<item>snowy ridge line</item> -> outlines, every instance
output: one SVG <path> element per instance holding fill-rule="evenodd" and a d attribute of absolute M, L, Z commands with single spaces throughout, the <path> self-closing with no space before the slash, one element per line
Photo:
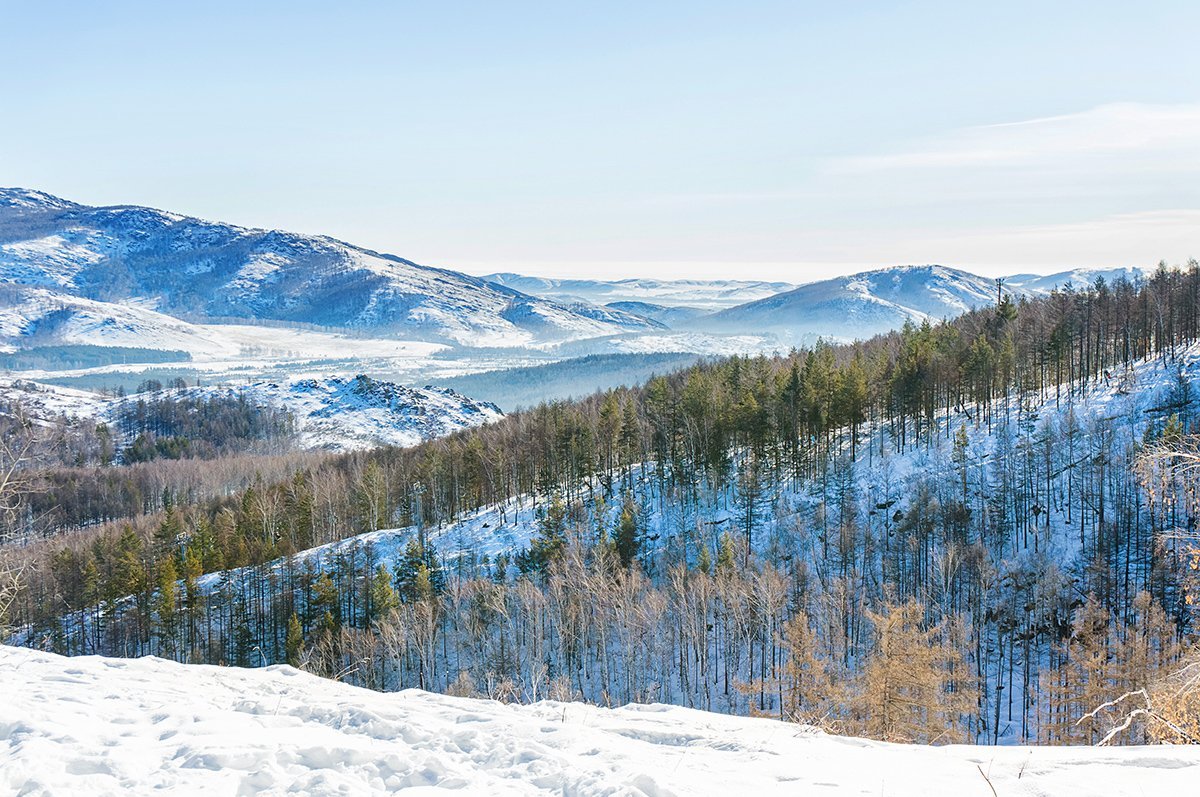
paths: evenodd
<path fill-rule="evenodd" d="M 734 717 L 657 704 L 607 708 L 549 701 L 524 706 L 410 690 L 386 695 L 323 679 L 283 666 L 254 670 L 178 664 L 159 659 L 66 658 L 25 649 L 0 647 L 0 679 L 10 690 L 0 708 L 0 789 L 11 793 L 115 795 L 154 790 L 275 795 L 294 793 L 388 794 L 405 788 L 424 795 L 451 789 L 470 794 L 685 795 L 851 793 L 930 797 L 1036 794 L 1077 797 L 1191 793 L 1200 759 L 1200 749 L 1188 746 L 1127 748 L 908 746 L 824 735 L 810 728 L 764 719 Z"/>

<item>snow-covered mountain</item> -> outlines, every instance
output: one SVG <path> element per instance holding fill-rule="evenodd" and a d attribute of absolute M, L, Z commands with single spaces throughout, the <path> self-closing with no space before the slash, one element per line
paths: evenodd
<path fill-rule="evenodd" d="M 0 681 L 7 689 L 0 703 L 0 792 L 35 795 L 68 794 L 111 795 L 151 792 L 233 794 L 433 794 L 448 790 L 481 795 L 860 794 L 921 795 L 1051 794 L 1066 797 L 1193 793 L 1200 752 L 1193 747 L 936 747 L 892 744 L 826 735 L 811 728 L 770 719 L 734 717 L 660 704 L 607 707 L 549 701 L 520 705 L 411 690 L 384 695 L 282 666 L 254 669 L 179 664 L 161 659 L 66 658 L 35 650 L 0 646 Z"/>
<path fill-rule="evenodd" d="M 1151 272 L 1137 267 L 1119 267 L 1108 269 L 1082 268 L 1045 275 L 1035 274 L 1018 274 L 1006 277 L 1004 281 L 1005 287 L 1017 292 L 1032 294 L 1047 294 L 1056 289 L 1071 287 L 1076 289 L 1088 287 L 1094 284 L 1098 278 L 1109 284 L 1122 279 L 1136 284 L 1150 276 Z"/>
<path fill-rule="evenodd" d="M 449 270 L 429 267 L 325 237 L 239 227 L 136 206 L 88 207 L 32 190 L 0 188 L 0 281 L 101 302 L 144 304 L 163 314 L 189 321 L 220 319 L 269 320 L 391 332 L 471 346 L 504 346 L 608 335 L 660 326 L 655 322 L 608 308 L 552 301 Z"/>
<path fill-rule="evenodd" d="M 487 275 L 483 278 L 493 283 L 534 295 L 566 301 L 582 301 L 610 306 L 615 303 L 642 302 L 669 307 L 684 307 L 711 312 L 774 295 L 795 288 L 793 283 L 749 280 L 674 280 L 641 278 L 610 281 L 582 279 L 562 279 L 535 277 L 506 272 Z"/>
<path fill-rule="evenodd" d="M 783 282 L 731 280 L 716 281 L 633 279 L 612 281 L 532 277 L 510 273 L 490 274 L 484 279 L 538 296 L 601 303 L 610 308 L 657 321 L 673 329 L 694 329 L 727 334 L 773 334 L 786 343 L 810 343 L 818 337 L 834 340 L 853 340 L 898 328 L 906 321 L 941 320 L 997 300 L 996 280 L 941 265 L 901 265 L 797 285 Z M 1003 278 L 1003 291 L 1014 296 L 1047 294 L 1057 288 L 1091 286 L 1099 277 L 1110 283 L 1122 278 L 1135 283 L 1149 274 L 1137 266 L 1106 269 L 1081 268 L 1050 274 L 1018 274 Z"/>
<path fill-rule="evenodd" d="M 435 387 L 411 388 L 360 375 L 352 378 L 337 377 L 257 382 L 239 386 L 192 387 L 143 393 L 123 398 L 108 398 L 94 393 L 24 380 L 0 380 L 0 401 L 20 405 L 27 416 L 46 423 L 63 416 L 96 418 L 115 424 L 122 411 L 138 401 L 177 397 L 202 398 L 217 396 L 243 397 L 251 405 L 275 407 L 289 411 L 295 419 L 298 447 L 342 451 L 385 445 L 408 446 L 502 418 L 502 412 L 492 403 L 474 400 L 452 389 Z"/>
<path fill-rule="evenodd" d="M 704 330 L 726 332 L 772 332 L 786 342 L 804 343 L 820 337 L 832 340 L 860 339 L 901 327 L 907 321 L 939 320 L 956 316 L 967 310 L 996 301 L 997 288 L 994 280 L 943 266 L 899 266 L 845 276 L 803 285 L 790 291 L 741 305 L 695 320 L 693 325 Z"/>

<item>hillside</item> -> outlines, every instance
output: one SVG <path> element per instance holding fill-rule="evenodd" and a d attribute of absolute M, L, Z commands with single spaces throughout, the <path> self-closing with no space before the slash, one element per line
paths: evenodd
<path fill-rule="evenodd" d="M 0 380 L 0 399 L 21 407 L 26 415 L 48 425 L 65 416 L 107 422 L 118 433 L 149 405 L 181 403 L 194 410 L 208 401 L 230 401 L 285 411 L 294 422 L 296 435 L 291 444 L 298 448 L 343 451 L 370 448 L 383 445 L 408 446 L 502 418 L 500 410 L 490 402 L 474 400 L 446 387 L 411 388 L 359 375 L 355 377 L 294 378 L 237 385 L 159 389 L 119 398 L 24 380 Z"/>
<path fill-rule="evenodd" d="M 1099 277 L 1110 284 L 1121 278 L 1134 283 L 1149 276 L 1145 270 L 1136 268 L 1102 269 L 1083 268 L 1044 275 L 1022 274 L 1002 278 L 1003 288 L 998 288 L 995 280 L 945 266 L 930 265 L 924 266 L 896 266 L 804 284 L 795 289 L 682 322 L 682 326 L 729 334 L 755 331 L 773 334 L 787 344 L 811 345 L 819 337 L 833 341 L 863 340 L 877 334 L 902 327 L 906 323 L 935 322 L 956 317 L 965 311 L 994 304 L 1001 293 L 1016 297 L 1046 296 L 1056 289 L 1091 287 Z"/>
<path fill-rule="evenodd" d="M 503 415 L 494 404 L 469 398 L 449 388 L 437 387 L 411 388 L 359 375 L 352 378 L 334 377 L 253 383 L 240 387 L 193 388 L 183 392 L 189 397 L 219 394 L 244 396 L 247 401 L 285 409 L 296 418 L 299 447 L 308 449 L 345 450 L 365 449 L 383 445 L 410 446 L 460 430 L 498 420 Z"/>
<path fill-rule="evenodd" d="M 735 718 L 664 705 L 633 705 L 615 709 L 549 701 L 523 706 L 409 690 L 388 696 L 315 677 L 284 666 L 255 670 L 178 664 L 158 659 L 67 658 L 0 646 L 0 680 L 9 690 L 0 708 L 0 789 L 30 795 L 69 794 L 112 795 L 153 791 L 274 794 L 303 793 L 371 794 L 457 792 L 496 795 L 576 794 L 871 794 L 966 797 L 999 794 L 1107 795 L 1186 794 L 1192 786 L 1200 752 L 1190 747 L 1126 749 L 915 747 L 828 736 L 810 728 L 763 719 Z"/>
<path fill-rule="evenodd" d="M 160 313 L 191 322 L 210 320 L 267 320 L 363 330 L 377 330 L 470 346 L 520 345 L 539 341 L 572 339 L 657 327 L 646 319 L 591 305 L 569 305 L 535 297 L 450 270 L 423 266 L 393 255 L 382 254 L 326 237 L 240 227 L 137 206 L 89 207 L 27 189 L 0 189 L 0 281 L 68 296 L 116 305 L 111 311 L 118 324 L 129 302 L 142 304 Z"/>

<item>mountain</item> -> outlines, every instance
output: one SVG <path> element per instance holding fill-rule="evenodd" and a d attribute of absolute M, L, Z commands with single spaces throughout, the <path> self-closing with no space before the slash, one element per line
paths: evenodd
<path fill-rule="evenodd" d="M 363 795 L 457 791 L 467 794 L 868 794 L 909 795 L 1015 794 L 1094 795 L 1187 794 L 1192 790 L 1200 755 L 1192 745 L 1116 749 L 1091 747 L 935 747 L 886 743 L 827 735 L 808 726 L 764 718 L 744 718 L 658 704 L 632 704 L 614 708 L 550 701 L 524 705 L 411 690 L 388 695 L 313 676 L 287 666 L 254 669 L 179 664 L 161 659 L 68 658 L 29 649 L 0 647 L 0 677 L 11 691 L 0 707 L 0 791 L 15 794 L 237 793 L 242 794 L 340 793 Z"/>
<path fill-rule="evenodd" d="M 767 297 L 794 288 L 794 283 L 746 280 L 668 280 L 641 278 L 610 281 L 581 279 L 559 279 L 528 276 L 506 272 L 487 275 L 482 278 L 496 284 L 537 296 L 567 301 L 582 301 L 610 306 L 615 303 L 640 302 L 669 307 L 691 308 L 711 312 Z"/>
<path fill-rule="evenodd" d="M 376 331 L 474 346 L 507 346 L 608 335 L 660 327 L 657 323 L 613 309 L 544 299 L 450 270 L 429 267 L 325 237 L 239 227 L 136 206 L 89 207 L 29 189 L 0 189 L 0 281 L 77 298 L 120 305 L 134 302 L 185 321 L 231 320 L 277 321 Z"/>
<path fill-rule="evenodd" d="M 956 316 L 970 309 L 996 301 L 996 281 L 936 264 L 923 266 L 899 266 L 834 278 L 804 285 L 787 292 L 734 307 L 692 321 L 694 327 L 716 332 L 772 332 L 788 343 L 810 343 L 818 337 L 834 340 L 862 339 L 900 327 L 907 321 L 939 320 Z"/>
<path fill-rule="evenodd" d="M 1047 275 L 1031 274 L 1019 274 L 1006 277 L 1004 281 L 1006 287 L 1014 291 L 1030 294 L 1047 294 L 1056 289 L 1071 288 L 1077 289 L 1091 286 L 1099 279 L 1103 279 L 1107 284 L 1123 279 L 1135 284 L 1151 275 L 1147 270 L 1136 267 L 1120 267 L 1108 269 L 1081 268 Z"/>

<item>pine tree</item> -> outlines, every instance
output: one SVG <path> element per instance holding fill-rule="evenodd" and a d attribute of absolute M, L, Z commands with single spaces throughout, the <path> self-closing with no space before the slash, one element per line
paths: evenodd
<path fill-rule="evenodd" d="M 368 625 L 373 625 L 385 618 L 398 607 L 400 602 L 397 593 L 392 584 L 392 578 L 385 566 L 381 564 L 377 568 L 371 580 Z"/>
<path fill-rule="evenodd" d="M 154 610 L 157 620 L 160 655 L 169 658 L 175 658 L 177 650 L 176 642 L 177 624 L 177 573 L 174 556 L 167 556 L 159 565 L 159 575 Z"/>
<path fill-rule="evenodd" d="M 629 568 L 637 557 L 641 547 L 641 536 L 639 528 L 637 507 L 631 495 L 627 494 L 624 501 L 616 530 L 614 541 L 614 547 L 622 566 Z"/>
<path fill-rule="evenodd" d="M 285 638 L 285 659 L 288 664 L 297 668 L 301 665 L 304 641 L 303 633 L 298 614 L 293 610 L 288 620 Z"/>

